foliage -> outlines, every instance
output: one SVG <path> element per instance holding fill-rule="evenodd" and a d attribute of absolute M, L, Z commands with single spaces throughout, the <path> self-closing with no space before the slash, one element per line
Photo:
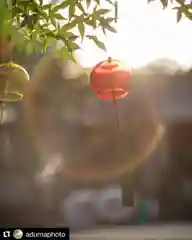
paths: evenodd
<path fill-rule="evenodd" d="M 97 34 L 88 34 L 88 29 L 90 30 L 101 29 L 105 35 L 109 32 L 117 32 L 112 23 L 117 22 L 118 14 L 117 1 L 113 0 L 66 0 L 55 1 L 51 3 L 45 3 L 45 0 L 0 0 L 0 30 L 4 35 L 5 37 L 9 37 L 11 44 L 19 50 L 25 50 L 26 53 L 39 52 L 43 53 L 46 52 L 49 46 L 54 46 L 59 42 L 61 43 L 62 49 L 59 51 L 65 59 L 73 59 L 73 52 L 76 50 L 81 48 L 79 40 L 84 41 L 86 38 L 92 41 L 101 49 L 106 50 L 105 44 L 99 39 Z M 188 3 L 184 0 L 146 0 L 149 2 L 160 1 L 164 9 L 172 3 L 173 9 L 177 11 L 177 21 L 178 23 L 181 19 L 184 14 L 188 19 L 192 20 L 192 3 Z M 102 4 L 106 4 L 106 8 L 101 8 Z"/>
<path fill-rule="evenodd" d="M 170 5 L 168 4 L 172 4 L 174 6 L 173 9 L 177 11 L 177 22 L 181 22 L 179 21 L 181 20 L 183 15 L 190 20 L 192 20 L 192 1 L 180 0 L 160 0 L 160 1 L 164 9 L 165 9 Z M 159 1 L 159 0 L 148 0 L 149 4 L 150 2 Z"/>
<path fill-rule="evenodd" d="M 94 30 L 100 28 L 105 35 L 108 31 L 116 33 L 116 31 L 112 24 L 117 21 L 117 3 L 110 0 L 99 0 L 63 0 L 58 3 L 46 3 L 42 0 L 0 0 L 0 30 L 4 35 L 5 37 L 9 37 L 11 44 L 21 50 L 23 50 L 24 46 L 27 53 L 38 52 L 46 52 L 49 46 L 55 46 L 58 41 L 61 43 L 62 49 L 59 51 L 64 58 L 73 59 L 73 52 L 78 49 L 80 49 L 80 44 L 76 43 L 79 38 L 83 41 L 86 37 L 87 38 L 94 42 L 101 49 L 106 50 L 104 43 L 98 39 L 97 35 L 87 35 L 86 30 L 90 28 Z M 107 8 L 101 8 L 102 3 L 107 4 Z M 65 11 L 66 13 L 61 13 L 61 11 Z"/>

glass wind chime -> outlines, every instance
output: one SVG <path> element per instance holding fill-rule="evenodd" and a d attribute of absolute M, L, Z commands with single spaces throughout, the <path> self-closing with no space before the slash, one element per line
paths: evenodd
<path fill-rule="evenodd" d="M 115 110 L 116 112 L 116 118 L 118 126 L 119 126 L 119 119 L 117 105 L 117 100 L 123 99 L 124 98 L 129 94 L 130 90 L 130 86 L 131 72 L 130 68 L 127 68 L 122 62 L 118 60 L 113 60 L 110 56 L 108 59 L 97 64 L 92 70 L 90 77 L 90 82 L 92 90 L 97 96 L 99 99 L 106 100 L 111 100 L 113 101 L 116 108 Z"/>
<path fill-rule="evenodd" d="M 17 102 L 23 99 L 24 89 L 26 85 L 29 80 L 29 76 L 26 70 L 21 66 L 15 63 L 10 61 L 11 62 L 7 62 L 0 64 L 0 101 L 1 105 L 0 120 L 0 125 L 2 124 L 4 111 L 7 104 Z"/>

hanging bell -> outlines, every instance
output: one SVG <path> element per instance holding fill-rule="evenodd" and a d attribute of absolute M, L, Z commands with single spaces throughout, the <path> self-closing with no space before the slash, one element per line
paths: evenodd
<path fill-rule="evenodd" d="M 23 98 L 24 90 L 28 81 L 29 81 L 29 76 L 26 70 L 21 66 L 13 62 L 9 62 L 1 64 L 0 65 L 0 101 L 3 102 L 14 102 L 19 101 Z"/>
<path fill-rule="evenodd" d="M 92 89 L 100 99 L 119 99 L 123 98 L 129 93 L 130 87 L 130 82 L 131 72 L 124 64 L 117 60 L 112 60 L 110 57 L 109 59 L 101 62 L 94 67 L 91 73 L 90 77 L 90 81 Z"/>

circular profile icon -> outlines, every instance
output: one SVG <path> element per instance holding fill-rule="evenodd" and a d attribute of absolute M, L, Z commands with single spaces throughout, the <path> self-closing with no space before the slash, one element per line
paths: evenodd
<path fill-rule="evenodd" d="M 15 239 L 22 239 L 23 235 L 23 231 L 19 229 L 16 229 L 15 231 L 14 229 L 13 236 Z"/>

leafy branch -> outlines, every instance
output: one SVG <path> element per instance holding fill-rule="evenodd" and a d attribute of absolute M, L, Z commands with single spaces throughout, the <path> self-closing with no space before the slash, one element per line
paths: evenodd
<path fill-rule="evenodd" d="M 192 20 L 192 0 L 191 3 L 188 3 L 184 0 L 160 0 L 161 3 L 164 9 L 165 9 L 171 4 L 175 6 L 172 9 L 177 11 L 177 22 L 181 22 L 180 21 L 182 18 L 184 16 L 190 20 Z M 158 0 L 148 0 L 148 3 L 156 1 L 160 1 Z"/>
<path fill-rule="evenodd" d="M 103 33 L 107 35 L 107 32 L 116 32 L 116 31 L 112 24 L 116 22 L 118 17 L 117 14 L 117 3 L 110 0 L 102 0 L 109 5 L 106 9 L 101 7 L 101 0 L 63 0 L 56 4 L 48 3 L 50 4 L 44 4 L 43 0 L 0 0 L 0 29 L 4 36 L 10 39 L 10 43 L 19 50 L 24 50 L 28 53 L 37 52 L 46 52 L 49 46 L 55 45 L 59 42 L 61 46 L 61 52 L 65 54 L 68 58 L 72 57 L 74 51 L 81 48 L 76 41 L 79 37 L 82 41 L 86 38 L 88 38 L 94 42 L 97 46 L 104 50 L 106 50 L 104 43 L 99 40 L 96 36 L 91 37 L 86 35 L 87 28 L 97 29 L 98 28 L 102 29 Z"/>

